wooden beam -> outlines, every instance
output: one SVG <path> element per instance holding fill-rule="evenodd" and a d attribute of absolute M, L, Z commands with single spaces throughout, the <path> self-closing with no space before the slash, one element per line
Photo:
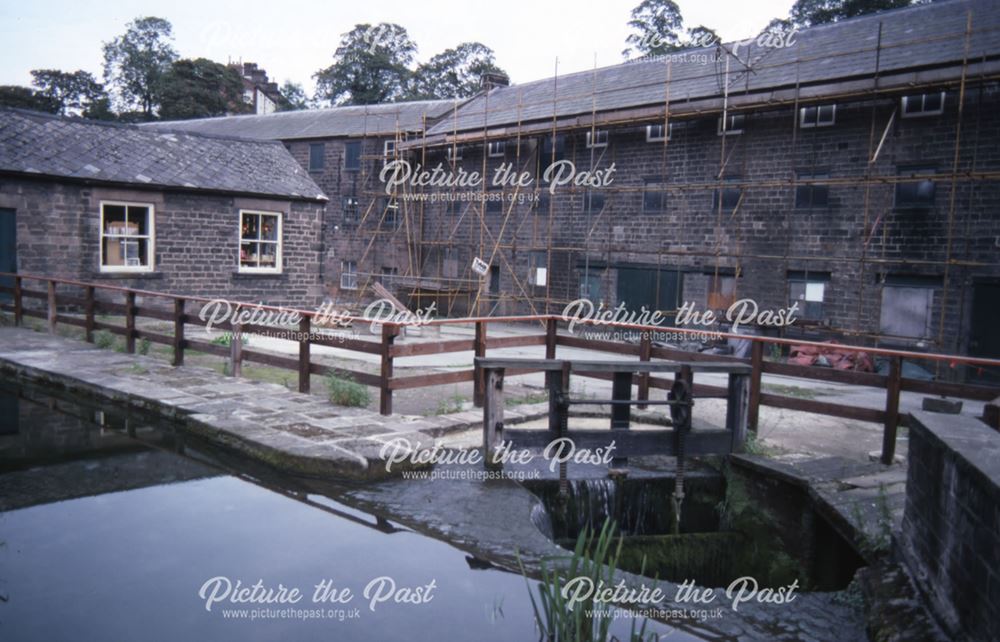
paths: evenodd
<path fill-rule="evenodd" d="M 173 318 L 174 328 L 173 351 L 172 365 L 176 367 L 183 365 L 184 359 L 185 331 L 185 299 L 177 297 L 174 301 L 174 311 Z"/>
<path fill-rule="evenodd" d="M 887 466 L 892 463 L 894 458 L 899 414 L 899 402 L 901 387 L 901 375 L 902 363 L 900 357 L 896 356 L 890 359 L 890 371 L 887 383 L 886 405 L 881 462 Z"/>
<path fill-rule="evenodd" d="M 759 341 L 752 341 L 751 346 L 751 372 L 749 384 L 749 395 L 748 406 L 747 427 L 750 432 L 757 433 L 761 395 L 762 381 L 761 383 L 764 362 L 763 355 L 763 343 Z M 731 395 L 732 382 L 730 380 L 730 393 Z"/>
<path fill-rule="evenodd" d="M 301 393 L 310 393 L 310 348 L 311 320 L 309 316 L 305 316 L 300 320 L 299 327 L 298 382 L 298 391 Z"/>
<path fill-rule="evenodd" d="M 125 332 L 126 351 L 130 354 L 135 354 L 135 331 L 136 325 L 135 308 L 136 293 L 131 290 L 126 290 L 125 295 Z"/>

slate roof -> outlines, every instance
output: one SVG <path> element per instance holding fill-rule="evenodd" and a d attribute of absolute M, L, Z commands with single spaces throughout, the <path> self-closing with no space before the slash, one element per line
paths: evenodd
<path fill-rule="evenodd" d="M 0 171 L 68 178 L 88 181 L 238 193 L 310 200 L 328 200 L 321 190 L 279 142 L 266 142 L 180 133 L 162 133 L 129 125 L 112 124 L 11 109 L 0 109 Z"/>
<path fill-rule="evenodd" d="M 397 131 L 422 132 L 426 121 L 433 121 L 451 110 L 457 104 L 451 100 L 428 100 L 361 106 L 348 106 L 257 115 L 242 115 L 180 121 L 165 121 L 143 124 L 142 127 L 154 130 L 168 130 L 234 136 L 263 140 L 285 140 L 336 137 L 390 135 Z"/>
<path fill-rule="evenodd" d="M 795 86 L 797 80 L 804 88 L 874 76 L 877 60 L 882 88 L 894 72 L 924 70 L 950 64 L 960 66 L 964 56 L 967 9 L 973 17 L 969 51 L 969 62 L 1000 54 L 1000 11 L 995 0 L 957 0 L 916 6 L 809 28 L 796 33 L 793 46 L 782 48 L 763 48 L 752 42 L 741 46 L 734 52 L 753 69 L 748 75 L 746 67 L 726 54 L 720 63 L 714 60 L 717 47 L 683 50 L 672 55 L 669 95 L 671 110 L 690 101 L 722 96 L 724 87 L 725 58 L 730 58 L 729 95 L 756 94 Z M 466 103 L 452 116 L 428 130 L 427 136 L 442 139 L 449 133 L 474 130 L 559 118 L 647 106 L 663 106 L 666 98 L 667 63 L 664 59 L 632 62 L 495 89 Z M 881 26 L 881 52 L 876 50 Z M 822 91 L 815 91 L 811 97 L 821 97 Z M 958 78 L 957 66 L 951 77 Z M 899 82 L 911 82 L 912 76 Z"/>

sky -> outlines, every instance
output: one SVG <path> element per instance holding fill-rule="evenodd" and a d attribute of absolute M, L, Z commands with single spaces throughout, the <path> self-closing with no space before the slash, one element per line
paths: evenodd
<path fill-rule="evenodd" d="M 68 71 L 83 69 L 102 79 L 101 44 L 123 33 L 127 22 L 137 17 L 152 15 L 168 19 L 174 27 L 174 45 L 182 57 L 205 57 L 221 62 L 237 61 L 256 62 L 279 84 L 288 79 L 302 84 L 310 95 L 314 86 L 312 74 L 330 64 L 341 35 L 358 23 L 394 22 L 405 27 L 418 46 L 418 62 L 465 41 L 479 41 L 495 50 L 498 65 L 509 73 L 513 83 L 553 76 L 557 57 L 559 74 L 621 63 L 631 9 L 641 0 L 575 1 L 507 0 L 448 2 L 441 0 L 403 0 L 306 2 L 287 0 L 256 3 L 248 1 L 163 0 L 0 0 L 0 84 L 30 85 L 30 69 L 53 68 Z M 755 36 L 772 18 L 786 16 L 794 0 L 677 0 L 687 28 L 703 24 L 715 30 L 725 41 Z"/>

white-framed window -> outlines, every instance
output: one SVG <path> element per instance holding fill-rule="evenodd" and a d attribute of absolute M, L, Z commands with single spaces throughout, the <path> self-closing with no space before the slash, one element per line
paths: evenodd
<path fill-rule="evenodd" d="M 344 196 L 342 199 L 342 206 L 344 221 L 347 222 L 356 222 L 359 218 L 360 207 L 358 198 L 355 196 Z"/>
<path fill-rule="evenodd" d="M 505 153 L 505 141 L 494 141 L 488 143 L 488 157 L 493 158 L 504 157 Z"/>
<path fill-rule="evenodd" d="M 663 142 L 671 139 L 672 135 L 672 129 L 673 123 L 671 122 L 665 127 L 663 123 L 647 125 L 646 128 L 646 142 Z"/>
<path fill-rule="evenodd" d="M 101 201 L 100 206 L 101 213 L 100 232 L 101 236 L 100 259 L 100 271 L 105 272 L 151 272 L 154 268 L 154 221 L 155 217 L 154 206 L 148 203 Z"/>
<path fill-rule="evenodd" d="M 240 210 L 240 241 L 239 272 L 250 273 L 280 273 L 282 264 L 282 215 L 277 212 L 246 210 Z"/>
<path fill-rule="evenodd" d="M 458 146 L 455 145 L 447 147 L 446 153 L 446 160 L 451 161 L 458 161 L 462 159 L 462 149 Z"/>
<path fill-rule="evenodd" d="M 340 288 L 346 290 L 354 290 L 358 289 L 358 284 L 357 265 L 355 261 L 341 261 L 341 269 Z"/>
<path fill-rule="evenodd" d="M 945 101 L 945 92 L 936 92 L 903 96 L 901 100 L 902 117 L 906 118 L 939 115 L 943 113 Z"/>
<path fill-rule="evenodd" d="M 529 256 L 529 272 L 528 279 L 530 284 L 536 287 L 545 287 L 547 284 L 547 255 L 545 251 L 532 251 Z"/>
<path fill-rule="evenodd" d="M 606 147 L 608 144 L 608 130 L 595 130 L 586 132 L 586 148 L 595 148 Z"/>
<path fill-rule="evenodd" d="M 383 157 L 388 160 L 396 158 L 396 139 L 389 139 L 384 142 L 383 153 Z"/>
<path fill-rule="evenodd" d="M 745 114 L 730 114 L 718 119 L 718 135 L 731 135 L 742 134 L 744 130 L 745 120 Z"/>
<path fill-rule="evenodd" d="M 822 105 L 808 106 L 800 108 L 800 128 L 810 128 L 831 126 L 835 124 L 836 105 L 830 104 L 828 105 Z"/>
<path fill-rule="evenodd" d="M 818 321 L 823 320 L 824 314 L 823 306 L 825 298 L 825 293 L 831 277 L 830 273 L 814 273 L 798 271 L 787 272 L 789 306 L 795 302 L 799 303 L 797 316 L 805 320 Z"/>

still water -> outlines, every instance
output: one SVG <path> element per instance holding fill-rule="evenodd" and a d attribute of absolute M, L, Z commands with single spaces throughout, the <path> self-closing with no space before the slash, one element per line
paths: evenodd
<path fill-rule="evenodd" d="M 172 440 L 161 432 L 141 428 L 132 436 L 106 426 L 107 417 L 60 402 L 37 403 L 19 394 L 3 400 L 0 444 L 0 522 L 0 639 L 13 641 L 106 640 L 530 640 L 536 637 L 526 584 L 522 576 L 494 569 L 474 570 L 461 550 L 322 497 L 289 494 L 225 473 L 189 446 L 184 457 L 161 448 Z M 209 609 L 198 591 L 214 577 L 206 594 L 220 596 L 228 583 L 300 590 L 297 604 L 233 604 L 224 598 Z M 316 585 L 321 583 L 340 603 L 313 603 Z M 365 598 L 366 585 L 376 582 Z"/>

